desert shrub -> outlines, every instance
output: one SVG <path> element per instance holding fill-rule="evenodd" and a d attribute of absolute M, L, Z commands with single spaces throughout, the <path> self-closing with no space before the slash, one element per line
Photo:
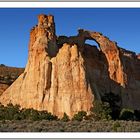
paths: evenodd
<path fill-rule="evenodd" d="M 47 112 L 48 111 L 39 111 L 32 109 L 24 109 L 20 110 L 20 106 L 17 105 L 13 106 L 12 104 L 8 104 L 5 108 L 4 106 L 0 104 L 0 120 L 30 120 L 34 121 L 46 119 L 44 120 L 56 120 L 58 119 L 57 116 L 53 116 L 52 114 Z"/>
<path fill-rule="evenodd" d="M 84 119 L 86 120 L 90 120 L 94 121 L 95 120 L 94 117 L 93 113 L 90 114 L 85 116 Z"/>
<path fill-rule="evenodd" d="M 20 118 L 18 117 L 14 117 L 16 116 L 20 116 L 20 112 L 19 107 L 20 106 L 16 105 L 15 106 L 11 104 L 8 104 L 5 108 L 4 106 L 4 110 L 2 111 L 4 111 L 4 115 L 6 116 L 2 117 L 6 120 L 14 120 L 16 118 Z"/>
<path fill-rule="evenodd" d="M 135 119 L 136 121 L 140 121 L 140 110 L 134 110 Z"/>
<path fill-rule="evenodd" d="M 12 104 L 8 104 L 5 108 L 3 105 L 0 105 L 0 120 L 14 120 L 17 119 L 15 120 L 20 119 L 20 113 L 19 106 L 17 105 L 13 106 Z"/>
<path fill-rule="evenodd" d="M 134 120 L 135 116 L 134 115 L 134 110 L 127 108 L 123 108 L 120 113 L 119 119 L 120 118 L 122 120 Z"/>
<path fill-rule="evenodd" d="M 111 110 L 111 114 L 110 114 L 113 120 L 114 119 L 118 119 L 119 118 L 120 110 L 121 110 L 120 107 L 121 100 L 120 95 L 117 95 L 111 92 L 107 93 L 105 93 L 104 96 L 101 97 L 101 100 L 104 102 L 108 102 L 110 106 Z"/>
<path fill-rule="evenodd" d="M 6 81 L 10 80 L 10 76 L 8 75 L 4 77 L 4 80 L 8 80 Z"/>
<path fill-rule="evenodd" d="M 23 109 L 22 112 L 22 119 L 33 120 L 33 121 L 40 120 L 44 120 L 42 119 L 47 120 L 57 120 L 57 116 L 51 115 L 53 114 L 46 112 L 48 111 L 39 111 L 32 109 Z"/>
<path fill-rule="evenodd" d="M 31 110 L 30 114 L 29 119 L 34 121 L 39 120 L 39 112 L 37 110 L 31 109 Z"/>
<path fill-rule="evenodd" d="M 37 110 L 31 109 L 23 109 L 21 112 L 21 117 L 22 119 L 33 120 L 34 121 L 39 120 L 39 114 Z"/>
<path fill-rule="evenodd" d="M 63 118 L 61 120 L 65 122 L 69 121 L 70 120 L 67 114 L 65 113 L 64 112 Z"/>
<path fill-rule="evenodd" d="M 1 103 L 0 106 L 0 120 L 6 119 L 5 118 L 5 109 L 3 105 Z"/>
<path fill-rule="evenodd" d="M 121 126 L 119 122 L 117 120 L 115 123 L 114 121 L 113 127 L 113 131 L 117 132 L 119 130 L 117 129 L 121 127 Z"/>
<path fill-rule="evenodd" d="M 60 132 L 65 132 L 65 130 L 64 129 L 60 129 Z"/>
<path fill-rule="evenodd" d="M 90 110 L 93 112 L 93 116 L 95 120 L 111 120 L 112 119 L 110 114 L 112 113 L 111 110 L 109 103 L 105 102 L 103 102 L 96 100 L 98 101 L 94 101 L 93 106 L 94 107 Z"/>
<path fill-rule="evenodd" d="M 72 120 L 82 121 L 83 119 L 87 114 L 85 111 L 79 111 L 78 113 L 74 115 Z"/>
<path fill-rule="evenodd" d="M 5 65 L 4 64 L 0 64 L 1 67 L 5 67 Z"/>
<path fill-rule="evenodd" d="M 39 111 L 39 120 L 44 120 L 42 119 L 47 120 L 58 120 L 58 117 L 54 115 L 53 116 L 50 112 L 44 111 Z"/>

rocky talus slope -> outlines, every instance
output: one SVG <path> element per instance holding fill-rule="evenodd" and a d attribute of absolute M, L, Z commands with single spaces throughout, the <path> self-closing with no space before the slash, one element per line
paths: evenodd
<path fill-rule="evenodd" d="M 127 107 L 137 110 L 140 110 L 140 64 L 140 57 L 133 52 L 123 49 L 117 46 L 117 43 L 110 40 L 105 36 L 98 32 L 94 32 L 80 29 L 77 36 L 69 36 L 71 37 L 61 36 L 57 37 L 55 33 L 55 28 L 54 17 L 50 15 L 44 15 L 42 14 L 38 16 L 38 24 L 31 30 L 30 35 L 29 53 L 28 60 L 24 73 L 20 75 L 18 79 L 0 96 L 0 102 L 5 105 L 9 103 L 15 104 L 19 104 L 22 108 L 33 108 L 39 110 L 47 110 L 53 114 L 62 117 L 65 112 L 71 118 L 76 112 L 83 110 L 90 114 L 90 109 L 93 105 L 95 99 L 99 99 L 106 93 L 111 92 L 121 97 L 120 106 Z M 93 46 L 85 43 L 86 40 L 93 40 L 97 42 L 98 46 Z"/>

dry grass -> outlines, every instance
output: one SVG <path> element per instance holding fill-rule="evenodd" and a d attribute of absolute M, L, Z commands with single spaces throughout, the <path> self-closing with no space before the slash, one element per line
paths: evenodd
<path fill-rule="evenodd" d="M 70 121 L 66 122 L 60 121 L 51 121 L 45 120 L 39 121 L 21 120 L 19 121 L 0 121 L 0 132 L 140 132 L 140 122 L 132 121 L 97 121 L 97 122 L 89 120 L 79 121 Z"/>

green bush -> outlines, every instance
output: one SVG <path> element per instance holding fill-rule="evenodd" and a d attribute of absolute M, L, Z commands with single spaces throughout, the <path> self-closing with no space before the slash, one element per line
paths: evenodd
<path fill-rule="evenodd" d="M 53 116 L 52 114 L 47 112 L 48 111 L 39 111 L 32 109 L 24 109 L 20 110 L 20 106 L 17 105 L 13 106 L 12 104 L 8 104 L 5 108 L 4 106 L 0 104 L 0 120 L 30 120 L 34 121 L 46 119 L 44 120 L 56 120 L 58 119 L 57 116 Z"/>
<path fill-rule="evenodd" d="M 93 116 L 95 120 L 111 120 L 112 119 L 110 113 L 111 115 L 111 109 L 109 103 L 105 102 L 103 102 L 96 100 L 98 101 L 94 101 L 93 106 L 94 107 L 90 110 L 93 112 Z"/>
<path fill-rule="evenodd" d="M 40 111 L 39 114 L 39 120 L 45 119 L 46 120 L 58 120 L 58 117 L 54 115 L 53 116 L 50 112 L 44 111 Z"/>
<path fill-rule="evenodd" d="M 119 130 L 117 129 L 121 127 L 121 126 L 119 122 L 117 120 L 115 123 L 114 121 L 113 127 L 113 131 L 117 132 Z"/>
<path fill-rule="evenodd" d="M 2 107 L 3 109 L 3 117 L 2 118 L 6 120 L 14 120 L 16 118 L 20 118 L 17 116 L 20 116 L 20 112 L 19 107 L 18 105 L 13 106 L 12 104 L 8 104 L 6 107 Z"/>
<path fill-rule="evenodd" d="M 19 106 L 17 105 L 13 106 L 12 104 L 8 104 L 5 110 L 6 110 L 5 115 L 5 119 L 10 120 L 18 119 L 20 115 L 20 113 Z"/>
<path fill-rule="evenodd" d="M 115 120 L 119 118 L 120 111 L 121 109 L 120 110 L 121 102 L 121 98 L 119 94 L 115 94 L 111 92 L 107 93 L 104 93 L 104 94 L 101 98 L 102 101 L 105 102 L 109 103 L 111 110 L 111 114 L 110 114 L 113 120 L 114 119 Z"/>
<path fill-rule="evenodd" d="M 119 119 L 120 118 L 122 120 L 134 120 L 135 119 L 134 110 L 127 108 L 123 108 L 120 113 Z"/>
<path fill-rule="evenodd" d="M 31 109 L 22 109 L 21 114 L 21 118 L 23 119 L 37 121 L 35 120 L 39 120 L 39 114 L 37 110 Z"/>
<path fill-rule="evenodd" d="M 3 105 L 1 103 L 0 106 L 0 120 L 4 120 L 5 118 L 5 109 Z"/>
<path fill-rule="evenodd" d="M 65 122 L 69 121 L 70 120 L 67 114 L 65 113 L 64 112 L 63 118 L 61 120 Z"/>
<path fill-rule="evenodd" d="M 82 121 L 85 116 L 86 118 L 87 113 L 84 111 L 79 111 L 78 113 L 74 115 L 72 120 Z"/>

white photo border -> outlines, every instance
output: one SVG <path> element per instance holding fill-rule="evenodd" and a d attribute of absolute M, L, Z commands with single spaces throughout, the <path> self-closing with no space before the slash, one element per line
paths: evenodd
<path fill-rule="evenodd" d="M 140 8 L 140 2 L 0 2 L 0 8 Z M 9 133 L 11 132 L 6 133 L 0 132 L 0 138 L 140 138 L 140 133 L 117 133 L 119 132 L 113 133 L 108 132 L 106 133 L 98 132 L 94 133 L 90 132 L 84 133 L 86 132 L 78 133 L 65 133 L 67 132 L 59 133 L 47 133 L 49 132 L 43 133 Z"/>
<path fill-rule="evenodd" d="M 0 8 L 140 8 L 140 2 L 0 2 Z"/>

